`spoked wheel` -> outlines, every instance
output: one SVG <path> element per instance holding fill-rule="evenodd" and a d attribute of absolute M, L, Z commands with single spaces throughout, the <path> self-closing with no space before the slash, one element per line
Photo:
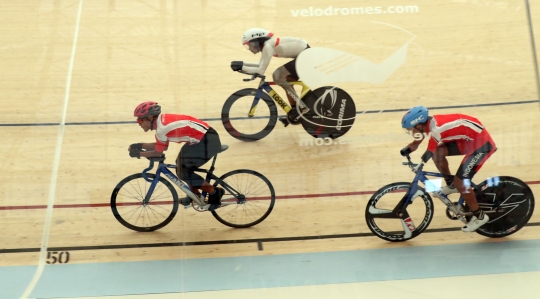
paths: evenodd
<path fill-rule="evenodd" d="M 151 183 L 146 181 L 139 172 L 125 178 L 115 187 L 111 197 L 111 208 L 115 217 L 121 224 L 130 229 L 141 232 L 147 232 L 154 231 L 163 227 L 170 223 L 175 216 L 179 205 L 177 193 L 172 184 L 161 176 L 147 205 L 143 205 L 143 201 L 149 188 Z M 155 178 L 154 174 L 148 173 L 147 176 L 150 180 Z"/>
<path fill-rule="evenodd" d="M 274 102 L 267 93 L 261 92 L 261 97 L 253 108 L 254 101 L 257 89 L 250 88 L 240 90 L 231 95 L 226 101 L 223 106 L 221 116 L 223 125 L 228 133 L 235 138 L 246 142 L 259 140 L 265 137 L 272 131 L 276 124 L 278 116 L 277 108 Z M 255 116 L 249 117 L 249 113 L 251 109 L 255 109 Z"/>
<path fill-rule="evenodd" d="M 302 100 L 311 110 L 302 116 L 301 123 L 305 130 L 311 135 L 316 138 L 329 138 L 334 139 L 342 136 L 349 131 L 355 121 L 356 113 L 355 103 L 350 95 L 342 89 L 331 86 L 319 87 L 313 91 L 306 94 Z"/>
<path fill-rule="evenodd" d="M 222 176 L 220 180 L 225 183 L 218 184 L 225 189 L 225 193 L 221 201 L 221 207 L 212 212 L 215 218 L 220 222 L 225 225 L 236 228 L 244 228 L 253 226 L 263 221 L 272 211 L 275 201 L 275 194 L 274 189 L 269 180 L 260 173 L 250 170 L 241 169 L 232 171 Z M 214 186 L 218 185 L 217 181 Z M 233 190 L 232 194 L 229 190 Z"/>
<path fill-rule="evenodd" d="M 502 176 L 487 180 L 478 185 L 477 189 L 484 194 L 482 195 L 477 194 L 477 198 L 480 208 L 487 212 L 490 218 L 489 222 L 476 230 L 477 233 L 484 236 L 495 238 L 507 236 L 519 231 L 530 219 L 533 213 L 535 204 L 534 197 L 532 191 L 527 184 L 517 178 L 506 176 Z"/>
<path fill-rule="evenodd" d="M 366 222 L 370 230 L 379 238 L 389 241 L 396 242 L 409 240 L 421 234 L 429 225 L 433 216 L 433 203 L 431 197 L 424 189 L 419 186 L 416 196 L 410 204 L 405 209 L 400 212 L 403 201 L 413 185 L 409 182 L 400 182 L 387 185 L 375 192 L 368 202 L 365 213 Z"/>

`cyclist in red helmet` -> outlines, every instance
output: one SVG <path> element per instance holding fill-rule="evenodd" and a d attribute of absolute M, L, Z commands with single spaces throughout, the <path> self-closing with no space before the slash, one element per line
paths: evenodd
<path fill-rule="evenodd" d="M 191 189 L 197 196 L 201 196 L 200 190 L 206 191 L 209 196 L 208 202 L 210 206 L 208 210 L 212 211 L 219 207 L 221 198 L 224 193 L 224 189 L 219 187 L 215 188 L 193 171 L 207 162 L 215 155 L 220 152 L 221 144 L 219 136 L 217 132 L 205 122 L 196 118 L 186 115 L 161 113 L 161 108 L 158 103 L 149 101 L 139 104 L 135 109 L 134 114 L 141 128 L 146 132 L 149 130 L 156 130 L 155 138 L 157 142 L 151 143 L 136 143 L 131 145 L 128 149 L 130 156 L 135 158 L 146 157 L 160 157 L 168 147 L 170 141 L 180 143 L 184 142 L 186 143 L 181 149 L 176 160 L 176 172 L 178 177 L 189 185 Z M 180 200 L 184 206 L 191 204 L 191 198 L 187 197 Z"/>
<path fill-rule="evenodd" d="M 402 127 L 417 139 L 399 152 L 405 156 L 415 151 L 426 137 L 429 139 L 428 146 L 422 157 L 421 166 L 432 158 L 438 170 L 444 175 L 447 186 L 442 187 L 440 192 L 446 195 L 459 192 L 473 213 L 471 220 L 461 230 L 465 232 L 472 232 L 489 221 L 489 217 L 480 209 L 474 192 L 469 183 L 486 161 L 497 149 L 496 145 L 484 125 L 477 119 L 471 116 L 460 114 L 428 115 L 428 110 L 422 106 L 416 106 L 409 110 L 402 119 Z M 454 177 L 451 173 L 446 156 L 465 155 Z"/>

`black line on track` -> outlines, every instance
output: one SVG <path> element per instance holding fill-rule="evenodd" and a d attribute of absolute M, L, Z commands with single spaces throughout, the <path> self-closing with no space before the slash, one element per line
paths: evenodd
<path fill-rule="evenodd" d="M 538 103 L 538 100 L 524 100 L 526 101 L 503 102 L 494 103 L 474 104 L 457 105 L 449 106 L 444 106 L 426 107 L 430 110 L 462 108 L 487 107 L 493 106 L 516 105 L 523 104 Z M 65 126 L 82 125 L 105 125 L 128 124 L 136 124 L 137 122 L 133 120 L 129 121 L 124 121 L 102 122 L 67 122 Z M 8 123 L 6 124 L 0 124 L 0 127 L 11 127 L 34 126 L 56 126 L 61 123 L 24 123 L 18 124 Z M 382 113 L 405 112 L 410 108 L 402 108 L 400 109 L 374 110 L 361 111 L 357 111 L 356 114 L 367 114 Z M 204 118 L 200 119 L 207 122 L 212 121 L 221 121 L 221 118 Z M 240 117 L 236 118 L 231 118 L 232 120 L 239 119 L 248 119 L 248 117 Z M 254 117 L 257 118 L 269 118 L 266 116 L 262 116 L 260 117 Z"/>
<path fill-rule="evenodd" d="M 375 237 L 375 235 L 370 232 L 368 233 L 342 234 L 334 235 L 306 236 L 271 238 L 251 239 L 229 240 L 202 241 L 194 242 L 155 243 L 147 244 L 125 244 L 111 245 L 89 246 L 59 247 L 49 247 L 47 251 L 72 251 L 95 250 L 125 249 L 142 248 L 174 247 L 185 246 L 225 245 L 230 244 L 234 244 L 257 243 L 259 250 L 262 250 L 262 242 L 282 242 L 293 241 L 316 240 L 326 239 L 349 238 L 354 238 Z M 25 253 L 40 252 L 40 248 L 16 248 L 14 249 L 0 249 L 0 254 L 15 253 Z M 422 233 L 438 233 L 459 231 L 462 229 L 458 227 L 451 228 L 441 228 L 427 229 Z M 527 223 L 524 227 L 540 226 L 540 222 Z"/>

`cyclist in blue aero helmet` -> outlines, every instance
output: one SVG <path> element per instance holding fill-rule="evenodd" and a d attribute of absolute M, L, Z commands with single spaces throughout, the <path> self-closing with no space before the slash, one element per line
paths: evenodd
<path fill-rule="evenodd" d="M 470 182 L 486 161 L 497 149 L 496 145 L 484 125 L 476 118 L 468 115 L 458 114 L 429 115 L 427 109 L 422 106 L 417 106 L 410 109 L 402 118 L 402 127 L 416 139 L 400 151 L 401 155 L 405 156 L 415 151 L 424 139 L 428 139 L 428 146 L 417 169 L 432 158 L 439 172 L 443 174 L 447 185 L 441 188 L 440 192 L 446 195 L 459 192 L 473 213 L 471 220 L 461 230 L 465 232 L 472 232 L 489 221 L 489 216 L 480 209 L 475 193 Z M 451 174 L 446 156 L 464 156 L 455 176 Z"/>
<path fill-rule="evenodd" d="M 411 108 L 408 113 L 403 116 L 402 121 L 402 128 L 407 129 L 412 128 L 419 124 L 427 122 L 428 118 L 428 109 L 422 106 L 416 106 L 412 108 Z"/>

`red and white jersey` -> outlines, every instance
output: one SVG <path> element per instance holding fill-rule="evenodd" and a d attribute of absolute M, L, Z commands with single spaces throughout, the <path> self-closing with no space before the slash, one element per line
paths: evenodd
<path fill-rule="evenodd" d="M 448 114 L 444 115 L 433 115 L 428 124 L 428 132 L 431 137 L 429 141 L 427 150 L 434 152 L 440 142 L 448 142 L 461 140 L 470 141 L 476 141 L 473 143 L 482 146 L 486 142 L 490 142 L 494 145 L 493 141 L 489 134 L 481 122 L 477 119 L 468 115 L 458 114 Z"/>
<path fill-rule="evenodd" d="M 295 58 L 299 55 L 299 53 L 306 49 L 308 44 L 305 40 L 299 38 L 291 37 L 284 37 L 280 38 L 271 38 L 265 42 L 261 54 L 261 58 L 259 63 L 250 63 L 244 62 L 242 69 L 244 71 L 252 74 L 257 73 L 263 75 L 265 72 L 269 64 L 272 57 Z"/>
<path fill-rule="evenodd" d="M 161 152 L 165 151 L 168 147 L 170 141 L 179 143 L 182 142 L 186 142 L 190 145 L 199 143 L 206 133 L 210 126 L 205 122 L 196 118 L 187 115 L 171 114 L 160 114 L 156 121 L 157 125 L 155 139 L 156 137 L 156 146 L 155 150 Z"/>

